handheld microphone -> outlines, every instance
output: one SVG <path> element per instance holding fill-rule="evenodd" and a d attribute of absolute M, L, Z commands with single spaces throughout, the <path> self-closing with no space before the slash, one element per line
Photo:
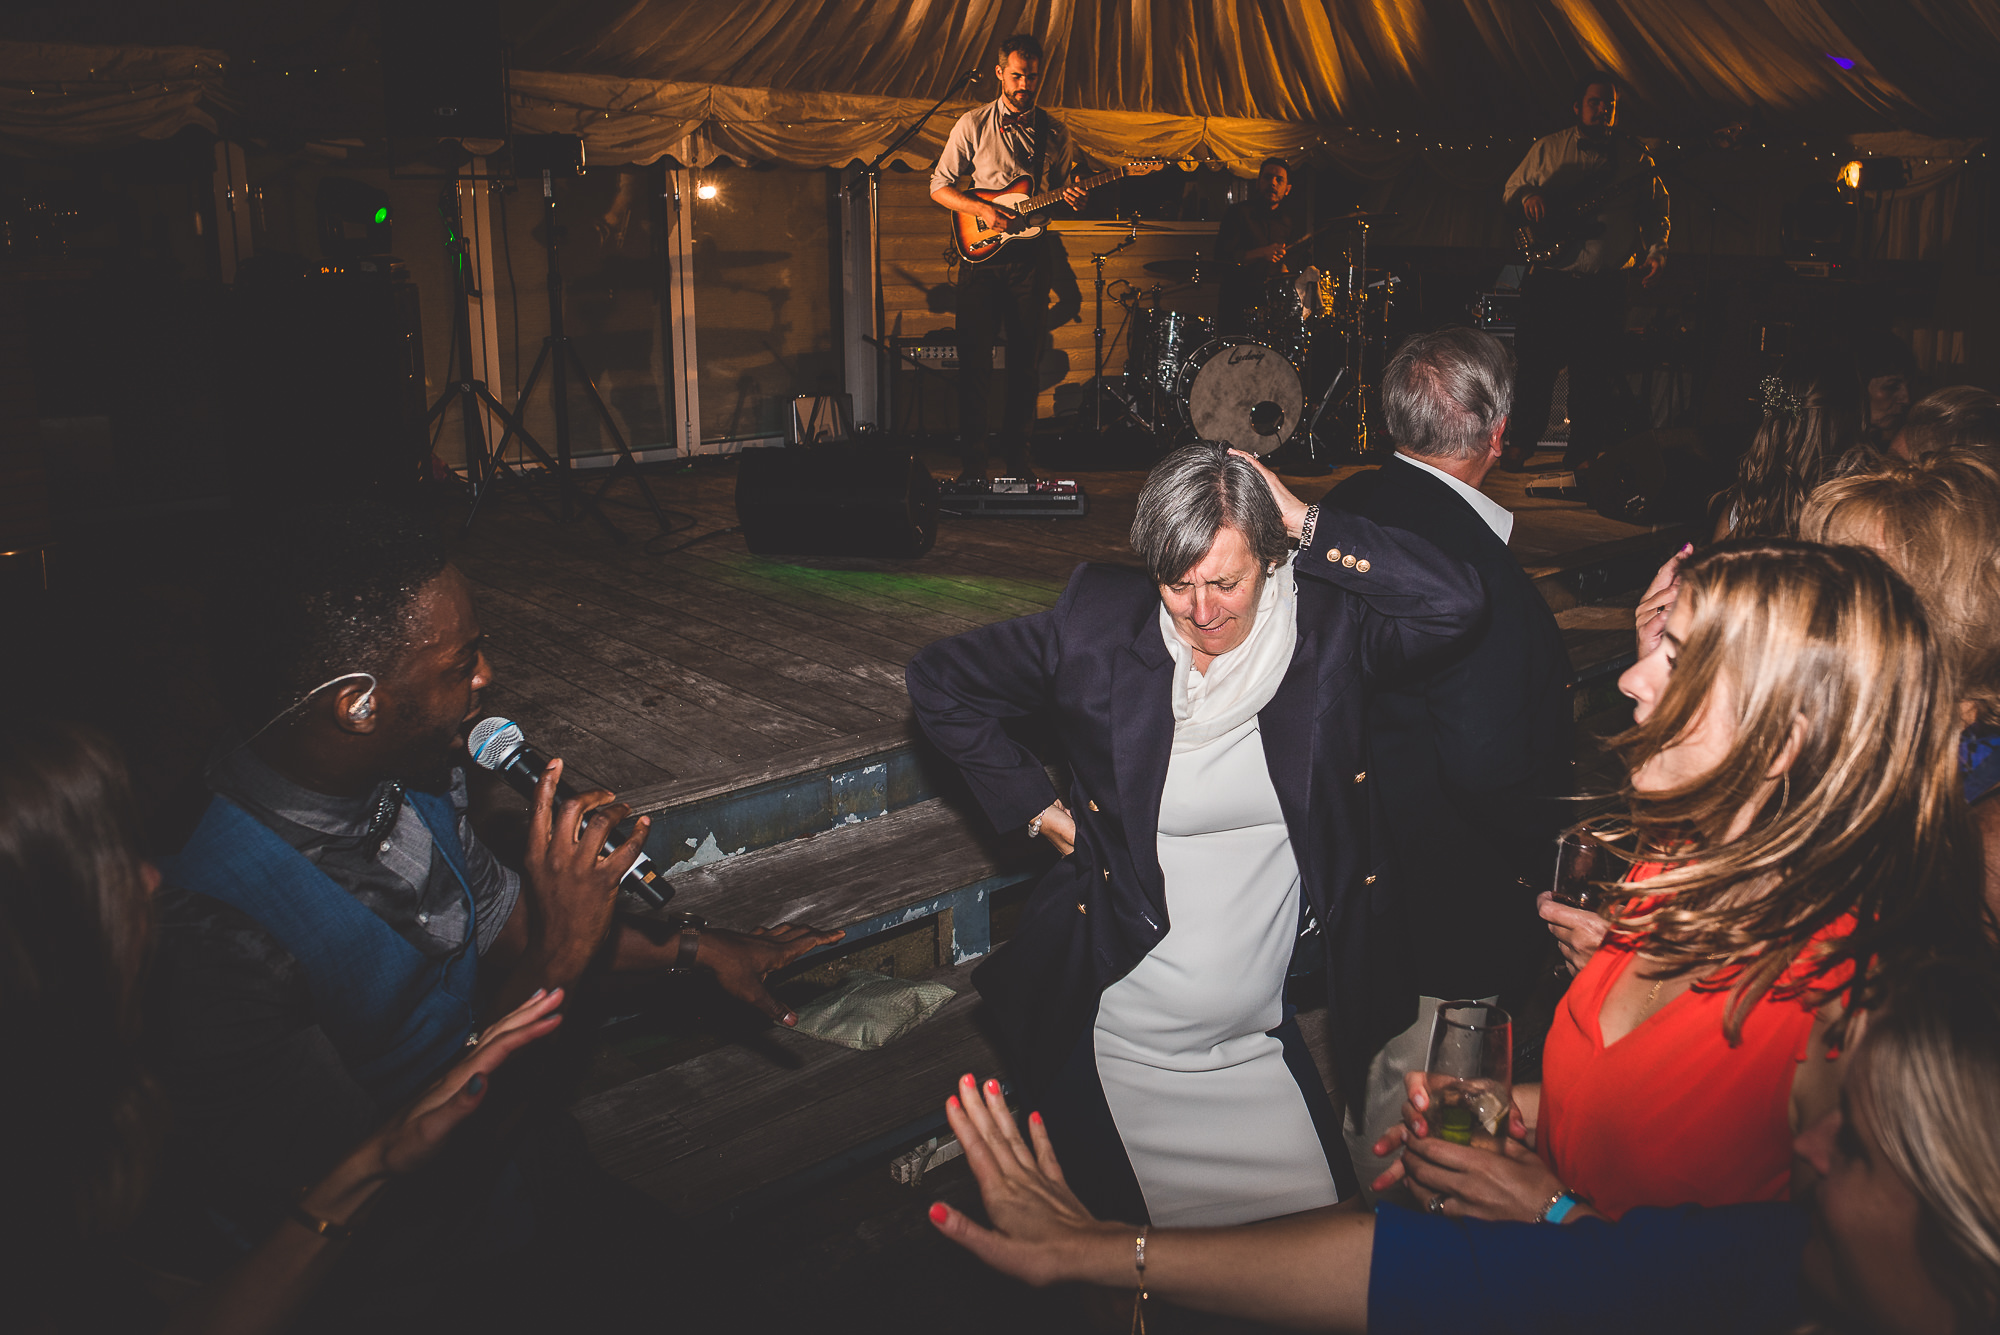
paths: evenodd
<path fill-rule="evenodd" d="M 550 760 L 530 746 L 518 724 L 504 718 L 490 717 L 480 720 L 469 733 L 467 748 L 472 759 L 483 768 L 493 771 L 518 792 L 532 799 Z M 654 909 L 666 905 L 674 890 L 643 850 L 632 867 L 625 874 L 620 885 Z M 560 801 L 580 796 L 565 777 L 558 781 L 557 796 Z M 614 851 L 621 838 L 615 830 L 603 846 L 605 855 Z"/>
<path fill-rule="evenodd" d="M 981 75 L 981 70 L 976 68 L 970 72 L 962 82 L 960 86 L 962 88 L 977 82 Z"/>

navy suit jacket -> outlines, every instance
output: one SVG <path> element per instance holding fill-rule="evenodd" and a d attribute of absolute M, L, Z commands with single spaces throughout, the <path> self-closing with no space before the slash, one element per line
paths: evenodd
<path fill-rule="evenodd" d="M 1172 745 L 1172 658 L 1160 635 L 1158 587 L 1140 570 L 1104 565 L 1079 566 L 1055 608 L 932 643 L 913 658 L 905 676 L 917 716 L 930 739 L 963 773 L 997 830 L 1019 831 L 1058 796 L 1038 758 L 1006 732 L 1002 720 L 1047 711 L 1060 731 L 1073 775 L 1068 800 L 1077 822 L 1077 847 L 1036 884 L 1012 938 L 973 974 L 1029 1095 L 1046 1086 L 1094 1018 L 1099 995 L 1146 956 L 1170 929 L 1156 828 Z M 1373 831 L 1377 803 L 1363 757 L 1364 686 L 1373 677 L 1448 644 L 1477 623 L 1484 599 L 1474 570 L 1413 535 L 1327 508 L 1310 547 L 1298 553 L 1298 640 L 1291 667 L 1259 717 L 1262 741 L 1308 899 L 1323 927 L 1338 1076 L 1354 1089 L 1375 1043 L 1409 1023 L 1415 995 L 1407 990 L 1406 946 Z"/>
<path fill-rule="evenodd" d="M 1380 522 L 1421 536 L 1478 570 L 1487 594 L 1488 613 L 1474 632 L 1440 652 L 1386 673 L 1366 718 L 1370 765 L 1383 801 L 1392 874 L 1408 907 L 1416 992 L 1444 998 L 1489 996 L 1528 984 L 1548 950 L 1549 938 L 1533 902 L 1553 868 L 1553 836 L 1565 822 L 1571 782 L 1573 674 L 1554 614 L 1512 553 L 1470 505 L 1444 481 L 1400 458 L 1341 483 L 1328 500 Z"/>

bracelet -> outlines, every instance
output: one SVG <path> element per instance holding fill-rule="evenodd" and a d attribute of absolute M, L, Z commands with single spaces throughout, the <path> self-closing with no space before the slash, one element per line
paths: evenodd
<path fill-rule="evenodd" d="M 1146 1252 L 1147 1235 L 1149 1226 L 1141 1226 L 1135 1241 L 1135 1269 L 1137 1273 L 1137 1282 L 1131 1327 L 1135 1335 L 1145 1335 L 1144 1305 L 1149 1296 L 1145 1286 Z"/>
<path fill-rule="evenodd" d="M 673 921 L 679 936 L 679 943 L 674 964 L 666 972 L 677 974 L 692 972 L 696 966 L 701 931 L 705 924 L 705 919 L 696 914 L 683 912 Z"/>
<path fill-rule="evenodd" d="M 1299 550 L 1304 551 L 1310 547 L 1319 515 L 1319 505 L 1309 505 L 1303 517 L 1298 544 Z"/>
<path fill-rule="evenodd" d="M 1551 1197 L 1533 1222 L 1559 1225 L 1579 1203 L 1578 1197 L 1566 1188 Z"/>
<path fill-rule="evenodd" d="M 305 1210 L 302 1204 L 294 1204 L 287 1213 L 290 1219 L 308 1231 L 331 1242 L 344 1242 L 351 1238 L 355 1231 L 352 1225 L 341 1225 L 314 1215 Z"/>

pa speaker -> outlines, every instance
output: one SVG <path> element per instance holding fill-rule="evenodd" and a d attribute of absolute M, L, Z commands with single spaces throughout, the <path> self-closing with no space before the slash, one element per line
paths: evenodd
<path fill-rule="evenodd" d="M 891 442 L 863 441 L 800 447 L 750 449 L 739 455 L 736 501 L 739 522 L 750 551 L 764 555 L 806 555 L 909 558 L 925 555 L 935 543 L 939 513 L 935 480 L 910 449 Z"/>

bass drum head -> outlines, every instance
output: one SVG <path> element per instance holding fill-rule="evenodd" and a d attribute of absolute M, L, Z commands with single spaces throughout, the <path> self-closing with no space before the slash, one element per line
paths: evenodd
<path fill-rule="evenodd" d="M 1196 351 L 1181 369 L 1175 391 L 1190 425 L 1202 440 L 1226 444 L 1260 455 L 1268 454 L 1287 442 L 1299 428 L 1305 402 L 1298 370 L 1278 351 L 1262 343 L 1218 340 Z"/>

